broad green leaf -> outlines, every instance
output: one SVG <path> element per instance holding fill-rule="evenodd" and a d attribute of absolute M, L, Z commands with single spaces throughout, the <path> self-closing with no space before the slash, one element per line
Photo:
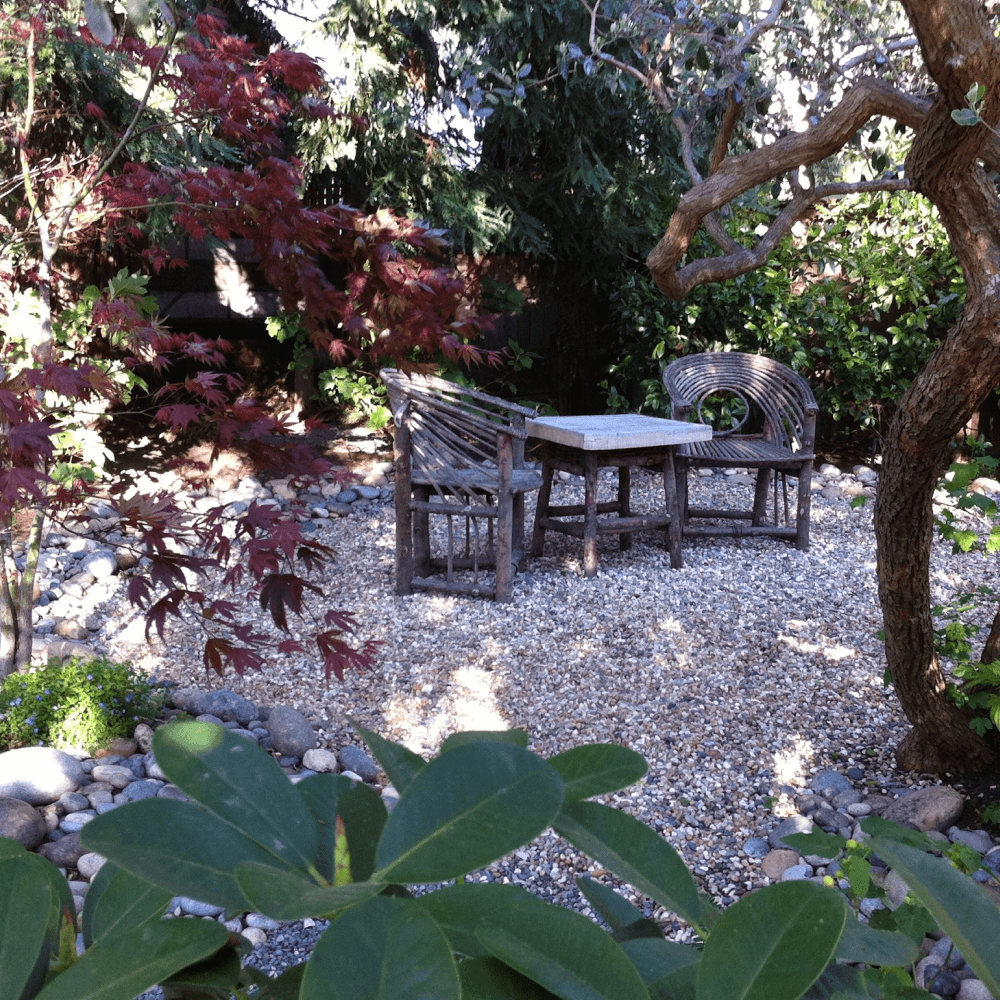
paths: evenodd
<path fill-rule="evenodd" d="M 916 961 L 919 955 L 919 948 L 908 936 L 900 932 L 881 929 L 874 929 L 854 919 L 848 919 L 835 954 L 836 959 L 852 963 L 879 966 L 904 966 Z"/>
<path fill-rule="evenodd" d="M 458 967 L 462 991 L 462 1000 L 551 1000 L 556 996 L 530 979 L 491 956 L 463 960 Z"/>
<path fill-rule="evenodd" d="M 553 825 L 562 836 L 624 880 L 665 907 L 696 926 L 701 924 L 702 906 L 693 877 L 676 851 L 654 831 L 626 813 L 594 802 L 573 802 L 565 805 Z"/>
<path fill-rule="evenodd" d="M 20 842 L 4 837 L 0 837 L 0 865 L 8 858 L 22 857 L 28 853 L 25 847 Z"/>
<path fill-rule="evenodd" d="M 702 954 L 696 947 L 667 940 L 661 936 L 657 938 L 649 937 L 640 937 L 618 942 L 648 987 L 684 966 L 698 962 Z"/>
<path fill-rule="evenodd" d="M 858 855 L 849 855 L 841 860 L 841 866 L 848 879 L 854 898 L 867 898 L 872 887 L 871 880 L 872 871 L 870 861 Z M 881 890 L 876 887 L 873 891 L 878 894 Z"/>
<path fill-rule="evenodd" d="M 980 120 L 979 114 L 970 108 L 956 109 L 951 111 L 951 118 L 960 125 L 965 126 L 974 126 L 978 124 Z"/>
<path fill-rule="evenodd" d="M 476 931 L 488 918 L 491 912 L 516 903 L 529 903 L 536 900 L 527 890 L 515 885 L 496 883 L 464 883 L 450 886 L 422 895 L 416 899 L 417 904 L 427 911 L 446 935 L 453 951 L 466 957 L 481 957 L 489 954 L 476 937 Z"/>
<path fill-rule="evenodd" d="M 188 966 L 166 979 L 163 984 L 165 998 L 169 1000 L 176 998 L 188 998 L 229 1000 L 238 984 L 242 968 L 240 953 L 237 946 L 231 943 L 203 960 Z M 241 940 L 234 936 L 232 940 Z"/>
<path fill-rule="evenodd" d="M 541 759 L 521 748 L 499 743 L 473 743 L 437 757 L 415 776 L 389 817 L 377 850 L 375 877 L 382 881 L 405 883 L 426 883 L 454 878 L 489 863 L 533 839 L 552 823 L 562 802 L 563 788 L 560 776 Z"/>
<path fill-rule="evenodd" d="M 847 918 L 847 907 L 841 894 L 803 880 L 773 884 L 745 897 L 722 913 L 704 947 L 698 975 L 698 1000 L 796 1000 L 814 983 L 833 958 Z"/>
<path fill-rule="evenodd" d="M 649 995 L 637 971 L 619 945 L 593 922 L 576 911 L 539 902 L 507 906 L 489 915 L 476 935 L 491 954 L 564 1000 L 648 1000 Z"/>
<path fill-rule="evenodd" d="M 474 742 L 498 742 L 516 746 L 527 750 L 529 739 L 528 734 L 525 730 L 517 729 L 502 731 L 466 731 L 455 733 L 445 739 L 441 746 L 439 755 Z"/>
<path fill-rule="evenodd" d="M 171 891 L 152 884 L 107 861 L 92 881 L 85 899 L 81 928 L 85 944 L 88 948 L 108 935 L 135 928 L 149 920 L 159 919 L 166 911 L 174 895 Z"/>
<path fill-rule="evenodd" d="M 680 967 L 648 985 L 651 1000 L 696 1000 L 698 974 L 700 966 L 696 961 Z"/>
<path fill-rule="evenodd" d="M 255 1000 L 299 1000 L 301 985 L 307 964 L 303 963 L 285 970 L 278 978 L 272 979 L 250 966 L 245 967 L 244 973 L 259 990 L 255 995 Z"/>
<path fill-rule="evenodd" d="M 155 797 L 131 803 L 127 807 L 102 814 L 86 825 L 80 836 L 88 850 L 95 851 L 141 878 L 174 892 L 237 911 L 253 910 L 236 881 L 235 870 L 240 863 L 248 861 L 285 868 L 274 855 L 227 823 L 193 803 Z"/>
<path fill-rule="evenodd" d="M 415 776 L 423 770 L 427 763 L 422 757 L 402 745 L 388 740 L 360 726 L 352 720 L 352 725 L 362 737 L 397 791 L 402 795 Z"/>
<path fill-rule="evenodd" d="M 219 922 L 193 919 L 177 919 L 166 921 L 151 921 L 131 931 L 108 938 L 87 951 L 73 966 L 48 983 L 36 1000 L 130 1000 L 184 968 L 213 954 L 227 944 L 229 934 Z"/>
<path fill-rule="evenodd" d="M 790 834 L 783 837 L 782 842 L 803 855 L 815 855 L 826 858 L 835 858 L 846 850 L 846 838 L 838 835 L 825 833 L 818 827 L 814 825 L 812 832 L 805 834 Z"/>
<path fill-rule="evenodd" d="M 278 920 L 296 920 L 308 917 L 323 917 L 331 915 L 377 894 L 385 888 L 383 884 L 369 881 L 329 887 L 318 886 L 298 872 L 276 868 L 272 865 L 247 862 L 239 865 L 236 870 L 236 877 L 242 891 L 255 910 Z"/>
<path fill-rule="evenodd" d="M 867 991 L 863 970 L 850 966 L 834 964 L 829 966 L 803 996 L 803 1000 L 871 1000 L 871 994 Z"/>
<path fill-rule="evenodd" d="M 374 868 L 375 853 L 379 838 L 388 816 L 385 806 L 378 794 L 366 785 L 353 782 L 341 775 L 319 774 L 310 776 L 294 786 L 302 798 L 317 824 L 318 838 L 316 865 L 318 872 L 329 881 L 334 881 L 336 856 L 336 820 L 339 815 L 343 820 L 349 848 L 351 875 L 356 883 L 370 878 Z"/>
<path fill-rule="evenodd" d="M 924 833 L 887 820 L 878 815 L 871 815 L 862 819 L 860 825 L 863 831 L 872 837 L 876 837 L 922 849 L 937 849 L 940 845 Z"/>
<path fill-rule="evenodd" d="M 606 922 L 614 933 L 644 918 L 642 912 L 613 889 L 588 877 L 579 877 L 577 881 L 577 885 L 598 916 Z"/>
<path fill-rule="evenodd" d="M 969 965 L 994 996 L 1000 996 L 1000 919 L 1000 911 L 980 887 L 945 861 L 908 846 L 879 839 L 874 842 L 874 849 L 905 882 L 936 919 L 944 931 L 953 941 Z"/>
<path fill-rule="evenodd" d="M 548 763 L 560 773 L 565 785 L 565 801 L 575 801 L 613 792 L 632 784 L 642 779 L 648 771 L 648 766 L 644 758 L 634 751 L 616 744 L 591 744 L 576 747 L 558 754 L 548 759 Z"/>
<path fill-rule="evenodd" d="M 153 747 L 157 762 L 174 783 L 190 797 L 272 853 L 297 868 L 308 870 L 312 867 L 317 848 L 316 824 L 300 795 L 274 759 L 250 739 L 235 735 L 220 726 L 192 721 L 163 726 L 155 732 Z"/>
<path fill-rule="evenodd" d="M 302 1000 L 460 1000 L 461 992 L 457 970 L 446 937 L 430 916 L 411 900 L 382 896 L 371 899 L 341 915 L 320 937 L 304 973 L 300 996 Z"/>
<path fill-rule="evenodd" d="M 58 901 L 52 888 L 47 881 L 39 879 L 33 865 L 29 863 L 27 854 L 23 853 L 21 857 L 9 856 L 0 862 L 0 1000 L 18 1000 L 28 983 L 37 977 L 39 969 L 43 972 L 48 963 L 49 941 L 47 933 L 53 910 L 58 908 Z"/>
<path fill-rule="evenodd" d="M 905 902 L 892 911 L 876 911 L 872 918 L 871 922 L 874 926 L 876 916 L 884 912 L 891 912 L 895 929 L 905 934 L 919 946 L 922 942 L 925 936 L 938 927 L 929 910 L 922 905 Z"/>

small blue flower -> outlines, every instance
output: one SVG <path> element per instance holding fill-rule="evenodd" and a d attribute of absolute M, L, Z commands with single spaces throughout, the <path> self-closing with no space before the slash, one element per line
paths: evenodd
<path fill-rule="evenodd" d="M 94 679 L 92 674 L 88 674 L 87 673 L 86 678 L 88 681 L 92 681 Z"/>
<path fill-rule="evenodd" d="M 43 695 L 39 694 L 35 696 L 36 701 L 40 701 L 39 702 L 43 700 Z"/>
<path fill-rule="evenodd" d="M 10 704 L 11 707 L 17 707 L 21 704 L 22 700 L 20 696 L 11 701 Z"/>
<path fill-rule="evenodd" d="M 106 710 L 107 706 L 105 702 L 98 702 L 99 706 L 102 710 Z"/>
<path fill-rule="evenodd" d="M 25 719 L 24 722 L 25 725 L 30 727 L 35 725 L 36 720 L 36 716 L 32 716 Z"/>

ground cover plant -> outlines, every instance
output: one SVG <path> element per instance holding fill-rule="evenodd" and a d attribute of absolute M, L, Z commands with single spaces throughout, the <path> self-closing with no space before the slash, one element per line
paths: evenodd
<path fill-rule="evenodd" d="M 0 846 L 0 961 L 3 995 L 32 1000 L 125 1000 L 161 981 L 168 997 L 205 997 L 412 1000 L 619 1000 L 740 998 L 921 997 L 910 976 L 924 933 L 936 923 L 946 930 L 976 973 L 996 994 L 1000 985 L 1000 913 L 968 876 L 931 852 L 937 845 L 921 834 L 869 817 L 864 845 L 817 833 L 796 838 L 795 848 L 842 857 L 854 901 L 871 893 L 868 855 L 874 850 L 908 882 L 913 899 L 871 924 L 861 923 L 841 892 L 806 881 L 781 883 L 756 891 L 721 913 L 702 893 L 674 849 L 637 819 L 591 799 L 639 781 L 647 769 L 640 755 L 618 745 L 584 745 L 545 760 L 528 751 L 524 731 L 454 734 L 431 761 L 365 730 L 360 730 L 401 795 L 391 815 L 373 790 L 337 775 L 314 775 L 293 786 L 272 758 L 253 743 L 212 725 L 181 721 L 157 729 L 153 749 L 166 774 L 195 801 L 150 798 L 103 815 L 86 826 L 81 839 L 108 858 L 88 893 L 81 920 L 86 952 L 75 957 L 76 920 L 65 880 L 49 862 L 6 840 Z M 512 885 L 466 882 L 463 877 L 535 838 L 549 825 L 608 870 L 686 921 L 698 934 L 697 946 L 665 940 L 659 927 L 607 885 L 582 878 L 580 887 L 605 927 L 570 909 L 549 904 Z M 272 980 L 240 964 L 240 943 L 215 920 L 161 919 L 174 893 L 190 894 L 237 912 L 252 909 L 285 921 L 314 916 L 332 919 L 308 960 Z M 978 866 L 977 857 L 962 855 L 964 870 Z"/>
<path fill-rule="evenodd" d="M 137 723 L 154 720 L 165 702 L 166 689 L 155 685 L 126 663 L 115 663 L 103 658 L 91 659 L 76 658 L 66 663 L 57 661 L 0 679 L 0 752 L 22 746 L 44 745 L 62 749 L 85 749 L 89 754 L 115 737 L 131 737 Z"/>

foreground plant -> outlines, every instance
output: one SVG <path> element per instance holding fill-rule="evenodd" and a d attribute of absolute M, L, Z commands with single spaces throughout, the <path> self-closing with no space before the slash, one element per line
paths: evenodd
<path fill-rule="evenodd" d="M 930 996 L 912 986 L 911 971 L 928 919 L 923 910 L 893 930 L 859 923 L 838 890 L 804 881 L 767 886 L 721 913 L 699 890 L 680 857 L 658 834 L 627 814 L 590 800 L 638 781 L 647 769 L 640 755 L 618 745 L 583 745 L 545 760 L 527 751 L 525 732 L 455 734 L 430 762 L 397 744 L 360 729 L 401 796 L 391 815 L 373 790 L 336 775 L 314 775 L 294 785 L 257 745 L 212 725 L 180 721 L 157 730 L 153 749 L 166 774 L 195 801 L 148 798 L 92 820 L 80 835 L 88 848 L 110 859 L 90 886 L 82 916 L 85 953 L 78 960 L 72 945 L 77 928 L 65 881 L 50 864 L 7 840 L 0 844 L 0 997 L 32 1000 L 126 1000 L 162 981 L 167 998 L 224 997 L 318 1000 L 602 1000 L 696 1000 Z M 931 843 L 912 831 L 881 823 L 870 846 L 897 870 L 989 988 L 1000 996 L 1000 913 L 970 879 L 923 850 Z M 701 940 L 697 945 L 677 944 L 611 887 L 583 877 L 578 884 L 608 930 L 577 912 L 545 902 L 513 884 L 466 882 L 462 878 L 534 839 L 549 826 L 614 874 L 690 924 Z M 214 921 L 162 918 L 174 893 L 193 896 L 236 912 L 255 910 L 280 920 L 331 919 L 309 959 L 273 980 L 240 964 L 241 940 Z M 457 881 L 416 896 L 412 888 Z"/>

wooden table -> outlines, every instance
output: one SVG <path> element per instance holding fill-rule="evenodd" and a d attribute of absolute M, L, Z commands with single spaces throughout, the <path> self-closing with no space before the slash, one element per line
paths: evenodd
<path fill-rule="evenodd" d="M 529 418 L 526 424 L 529 437 L 543 441 L 542 485 L 538 497 L 531 547 L 532 555 L 541 555 L 546 530 L 553 530 L 584 539 L 584 576 L 591 577 L 597 574 L 597 535 L 609 533 L 619 534 L 621 550 L 631 547 L 631 532 L 668 526 L 668 545 L 672 568 L 681 568 L 682 513 L 679 509 L 673 451 L 680 444 L 711 439 L 713 429 L 705 425 L 632 414 Z M 665 495 L 664 511 L 645 515 L 632 515 L 630 507 L 630 471 L 632 467 L 661 468 Z M 584 477 L 584 504 L 550 505 L 553 476 L 556 469 Z M 619 469 L 617 501 L 598 503 L 598 469 L 611 466 Z M 598 514 L 618 514 L 613 518 L 599 519 Z M 564 519 L 583 516 L 583 522 Z"/>

